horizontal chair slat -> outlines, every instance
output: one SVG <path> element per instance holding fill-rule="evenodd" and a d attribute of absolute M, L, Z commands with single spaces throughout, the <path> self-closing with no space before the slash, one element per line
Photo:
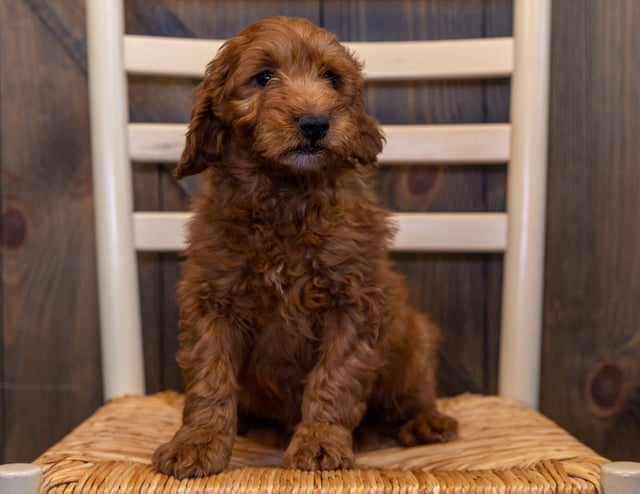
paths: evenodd
<path fill-rule="evenodd" d="M 359 42 L 345 43 L 364 63 L 365 80 L 401 80 L 458 78 L 501 78 L 510 76 L 513 70 L 513 38 L 483 38 L 457 40 L 435 41 L 381 42 Z"/>
<path fill-rule="evenodd" d="M 379 159 L 381 163 L 389 164 L 406 163 L 452 163 L 495 164 L 508 162 L 510 157 L 510 124 L 456 124 L 452 125 L 404 125 L 382 126 L 386 137 L 386 143 Z"/>
<path fill-rule="evenodd" d="M 399 228 L 392 248 L 397 251 L 477 252 L 501 252 L 505 250 L 507 222 L 505 213 L 400 213 L 395 215 L 394 219 Z M 134 217 L 135 243 L 137 251 L 176 252 L 186 248 L 185 234 L 186 226 L 191 213 L 182 212 L 135 212 Z"/>
<path fill-rule="evenodd" d="M 136 212 L 133 214 L 134 222 L 134 241 L 136 250 L 144 252 L 177 252 L 186 248 L 186 226 L 192 213 L 186 212 Z"/>
<path fill-rule="evenodd" d="M 129 149 L 129 153 L 131 160 L 138 162 L 148 162 L 155 163 L 159 162 L 170 163 L 177 163 L 185 146 L 185 136 L 187 129 L 187 124 L 159 123 L 128 123 Z"/>
<path fill-rule="evenodd" d="M 202 78 L 207 64 L 215 55 L 225 40 L 168 37 L 135 35 L 124 35 L 124 64 L 126 72 L 132 74 Z"/>
<path fill-rule="evenodd" d="M 399 213 L 394 216 L 398 226 L 398 231 L 394 240 L 393 251 L 472 252 L 504 252 L 506 248 L 507 230 L 507 213 Z"/>
<path fill-rule="evenodd" d="M 513 72 L 513 38 L 481 38 L 440 41 L 356 42 L 345 43 L 364 63 L 364 72 L 366 80 L 396 80 L 450 78 L 482 78 L 507 77 Z M 125 70 L 132 74 L 167 75 L 199 78 L 203 76 L 206 65 L 215 55 L 224 41 L 152 36 L 126 35 L 124 44 Z"/>
<path fill-rule="evenodd" d="M 384 149 L 379 158 L 380 162 L 389 164 L 400 163 L 504 163 L 510 159 L 510 124 L 458 124 L 456 125 L 421 125 L 383 126 L 387 141 Z M 130 154 L 132 161 L 145 162 L 178 162 L 184 145 L 184 137 L 187 127 L 183 124 L 161 124 L 133 123 L 129 126 Z"/>

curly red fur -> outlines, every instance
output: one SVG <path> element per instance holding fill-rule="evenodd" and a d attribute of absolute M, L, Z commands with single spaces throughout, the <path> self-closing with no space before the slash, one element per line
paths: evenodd
<path fill-rule="evenodd" d="M 428 318 L 409 307 L 402 278 L 393 272 L 387 250 L 393 234 L 388 212 L 380 206 L 368 180 L 384 141 L 378 123 L 364 112 L 361 65 L 331 34 L 302 19 L 275 17 L 257 22 L 227 42 L 209 66 L 197 90 L 185 148 L 175 174 L 179 177 L 207 170 L 204 191 L 194 204 L 187 254 L 178 291 L 180 322 L 178 362 L 184 377 L 186 391 L 183 424 L 172 440 L 158 449 L 153 460 L 156 469 L 181 478 L 219 473 L 227 465 L 240 419 L 260 418 L 278 424 L 289 440 L 283 461 L 286 467 L 306 469 L 350 468 L 354 463 L 352 432 L 364 423 L 392 432 L 404 445 L 448 440 L 456 435 L 457 422 L 435 410 L 435 372 L 438 329 Z M 311 129 L 304 130 L 301 121 L 311 114 Z"/>

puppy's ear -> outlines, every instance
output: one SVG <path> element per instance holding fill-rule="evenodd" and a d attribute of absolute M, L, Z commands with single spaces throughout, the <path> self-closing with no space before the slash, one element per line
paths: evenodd
<path fill-rule="evenodd" d="M 359 103 L 358 125 L 359 133 L 355 143 L 354 156 L 362 165 L 375 165 L 377 162 L 377 156 L 382 150 L 385 139 L 379 124 L 377 120 L 365 113 L 364 102 Z"/>
<path fill-rule="evenodd" d="M 194 94 L 194 99 L 189 127 L 186 136 L 186 143 L 179 162 L 174 172 L 175 177 L 179 179 L 189 175 L 193 175 L 201 172 L 219 160 L 222 152 L 225 130 L 223 124 L 218 116 L 222 110 L 221 105 L 223 88 L 226 74 L 217 57 L 209 65 L 206 72 L 205 78 L 197 88 Z"/>

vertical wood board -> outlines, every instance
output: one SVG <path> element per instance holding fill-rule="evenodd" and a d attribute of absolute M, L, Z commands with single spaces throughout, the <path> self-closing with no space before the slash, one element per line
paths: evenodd
<path fill-rule="evenodd" d="M 640 297 L 640 169 L 638 165 L 640 124 L 637 102 L 640 97 L 640 58 L 637 48 L 640 44 L 640 4 L 633 1 L 587 2 L 582 9 L 575 9 L 565 2 L 554 2 L 553 23 L 550 148 L 549 153 L 549 187 L 543 365 L 541 409 L 585 442 L 613 459 L 640 460 L 640 313 L 637 308 Z"/>
<path fill-rule="evenodd" d="M 1 3 L 0 8 L 0 95 L 2 99 L 1 122 L 1 199 L 3 224 L 2 301 L 3 405 L 4 461 L 31 461 L 36 455 L 65 434 L 100 403 L 100 384 L 95 263 L 92 218 L 92 191 L 90 174 L 86 75 L 76 41 L 83 42 L 77 29 L 83 23 L 83 12 L 77 9 L 77 2 L 61 1 L 53 5 L 32 0 Z"/>

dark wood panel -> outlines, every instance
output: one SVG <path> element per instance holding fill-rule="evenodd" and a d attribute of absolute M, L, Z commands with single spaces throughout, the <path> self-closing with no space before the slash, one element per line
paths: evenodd
<path fill-rule="evenodd" d="M 549 170 L 549 188 L 544 342 L 541 409 L 584 441 L 611 458 L 640 459 L 640 290 L 640 169 L 638 165 L 640 120 L 637 104 L 640 98 L 640 59 L 637 48 L 640 44 L 640 4 L 634 0 L 587 1 L 581 9 L 572 8 L 568 2 L 554 2 Z"/>
<path fill-rule="evenodd" d="M 0 8 L 0 90 L 2 105 L 0 128 L 1 138 L 3 249 L 2 277 L 3 429 L 2 451 L 5 461 L 29 461 L 87 416 L 101 401 L 96 288 L 86 81 L 82 50 L 74 52 L 82 42 L 83 13 L 76 1 L 67 0 L 51 4 L 34 1 L 2 2 Z M 61 32 L 67 33 L 61 42 Z"/>
<path fill-rule="evenodd" d="M 144 0 L 125 0 L 127 15 L 127 31 L 131 33 L 144 34 L 159 34 L 220 38 L 231 37 L 252 22 L 271 15 L 283 15 L 304 17 L 316 22 L 320 22 L 321 6 L 320 0 L 306 0 L 302 2 L 298 0 L 191 0 L 187 1 L 177 0 L 157 0 L 151 5 Z"/>

